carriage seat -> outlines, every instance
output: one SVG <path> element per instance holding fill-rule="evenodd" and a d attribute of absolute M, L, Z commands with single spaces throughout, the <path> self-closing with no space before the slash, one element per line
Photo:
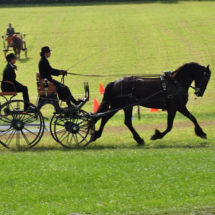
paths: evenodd
<path fill-rule="evenodd" d="M 46 93 L 45 89 L 43 85 L 44 81 L 44 79 L 40 77 L 40 73 L 36 73 L 37 86 L 38 94 L 39 95 L 46 95 Z M 55 95 L 57 95 L 57 93 L 56 88 L 52 82 L 48 81 L 49 83 L 49 87 L 47 91 L 47 95 L 50 95 L 52 93 Z M 54 91 L 56 92 L 53 93 L 53 91 Z"/>
<path fill-rule="evenodd" d="M 17 94 L 17 92 L 13 91 L 15 92 L 0 92 L 0 96 L 16 96 Z M 4 82 L 14 85 L 13 82 L 8 81 L 4 81 Z M 14 89 L 15 91 L 15 86 Z M 1 80 L 0 82 L 2 82 Z"/>

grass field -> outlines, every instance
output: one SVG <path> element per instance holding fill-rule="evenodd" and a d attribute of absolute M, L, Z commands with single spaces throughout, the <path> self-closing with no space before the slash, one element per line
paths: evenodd
<path fill-rule="evenodd" d="M 108 123 L 102 138 L 91 144 L 84 150 L 68 150 L 63 148 L 52 139 L 50 135 L 46 134 L 35 148 L 28 151 L 20 152 L 6 149 L 0 146 L 0 214 L 54 214 L 68 214 L 76 212 L 82 214 L 215 214 L 215 188 L 214 184 L 215 176 L 215 156 L 214 129 L 215 117 L 214 92 L 213 88 L 215 81 L 213 74 L 215 67 L 214 40 L 215 36 L 215 1 L 167 1 L 155 2 L 151 1 L 146 3 L 127 3 L 113 4 L 107 3 L 51 5 L 35 5 L 15 6 L 1 5 L 0 10 L 1 17 L 0 30 L 4 35 L 8 23 L 11 22 L 16 31 L 26 33 L 26 39 L 28 51 L 28 59 L 21 53 L 21 58 L 18 62 L 17 80 L 28 86 L 32 104 L 35 104 L 37 96 L 35 74 L 38 70 L 39 54 L 41 47 L 48 45 L 53 50 L 50 62 L 53 68 L 66 69 L 94 53 L 100 52 L 71 69 L 70 72 L 81 74 L 96 74 L 109 75 L 118 74 L 122 76 L 136 74 L 153 73 L 157 74 L 167 70 L 174 70 L 183 64 L 189 62 L 197 62 L 205 66 L 210 65 L 212 76 L 207 89 L 203 98 L 196 99 L 191 89 L 188 108 L 197 119 L 208 137 L 207 141 L 194 136 L 193 124 L 177 113 L 174 129 L 163 139 L 152 142 L 148 140 L 156 128 L 164 131 L 166 124 L 166 112 L 149 113 L 147 108 L 141 108 L 141 118 L 139 122 L 135 111 L 133 123 L 146 142 L 145 147 L 138 147 L 134 141 L 131 134 L 123 124 L 123 115 L 121 111 Z M 82 83 L 88 80 L 90 87 L 90 101 L 84 106 L 84 110 L 91 112 L 93 107 L 93 98 L 97 98 L 100 103 L 102 97 L 99 93 L 99 82 L 105 85 L 117 77 L 92 78 L 80 76 L 67 76 L 66 83 L 71 89 L 75 97 L 82 97 L 84 92 Z M 42 110 L 43 115 L 51 119 L 53 108 L 46 105 Z M 0 70 L 3 70 L 6 63 L 2 52 L 0 59 Z"/>

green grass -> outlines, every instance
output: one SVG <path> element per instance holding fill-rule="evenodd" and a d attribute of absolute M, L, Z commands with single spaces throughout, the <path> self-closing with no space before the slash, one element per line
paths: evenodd
<path fill-rule="evenodd" d="M 93 148 L 82 151 L 54 150 L 34 150 L 23 153 L 1 153 L 1 214 L 68 214 L 72 212 L 78 212 L 82 214 L 159 214 L 165 213 L 172 214 L 178 213 L 189 214 L 194 211 L 201 214 L 201 211 L 209 212 L 215 212 L 214 203 L 214 178 L 215 176 L 214 149 L 203 147 L 179 148 L 146 148 L 148 149 L 134 147 L 106 149 Z"/>
<path fill-rule="evenodd" d="M 7 6 L 1 5 L 0 12 L 1 16 L 0 31 L 4 34 L 9 21 L 16 30 L 27 34 L 26 39 L 28 50 L 28 59 L 21 53 L 21 60 L 17 62 L 17 80 L 28 86 L 31 102 L 35 104 L 37 96 L 35 74 L 38 70 L 39 54 L 41 47 L 48 45 L 53 50 L 50 62 L 54 68 L 66 69 L 87 57 L 107 47 L 109 48 L 95 55 L 71 69 L 70 72 L 81 74 L 124 75 L 151 73 L 157 74 L 167 70 L 174 70 L 183 64 L 192 61 L 197 62 L 205 66 L 209 64 L 213 75 L 203 98 L 195 99 L 191 89 L 187 108 L 193 113 L 208 136 L 207 141 L 194 136 L 194 129 L 192 123 L 181 115 L 177 113 L 174 129 L 161 140 L 153 141 L 149 140 L 155 129 L 165 130 L 166 123 L 166 112 L 149 113 L 147 108 L 141 108 L 141 120 L 137 121 L 137 114 L 135 113 L 134 125 L 141 136 L 145 139 L 146 143 L 145 147 L 138 147 L 134 141 L 131 134 L 123 124 L 124 118 L 123 113 L 119 112 L 108 124 L 102 137 L 88 146 L 83 150 L 68 150 L 63 148 L 52 139 L 50 135 L 45 135 L 35 148 L 28 151 L 7 150 L 0 145 L 0 214 L 45 214 L 67 214 L 76 212 L 83 214 L 215 214 L 214 194 L 215 165 L 214 154 L 215 149 L 214 120 L 215 112 L 213 87 L 215 82 L 213 74 L 214 69 L 215 5 L 214 1 L 172 1 L 162 2 L 107 4 L 91 4 L 41 5 Z M 90 101 L 84 107 L 84 111 L 92 111 L 94 97 L 100 102 L 103 96 L 99 94 L 99 82 L 105 85 L 117 77 L 93 78 L 78 76 L 67 76 L 66 83 L 76 97 L 82 97 L 84 92 L 82 82 L 89 81 L 91 96 Z M 42 114 L 50 119 L 54 109 L 48 105 L 42 109 Z M 0 58 L 0 70 L 3 70 L 6 63 L 2 54 Z"/>
<path fill-rule="evenodd" d="M 214 184 L 215 172 L 214 150 L 215 146 L 214 142 L 215 134 L 206 140 L 195 137 L 191 128 L 178 128 L 173 131 L 162 140 L 151 142 L 148 139 L 152 130 L 141 131 L 145 136 L 147 143 L 145 147 L 138 147 L 134 142 L 130 133 L 122 132 L 105 133 L 103 139 L 91 144 L 83 150 L 66 150 L 59 145 L 51 143 L 51 138 L 46 137 L 34 148 L 26 152 L 10 151 L 2 148 L 0 159 L 1 168 L 0 173 L 1 177 L 0 182 L 1 193 L 0 198 L 0 213 L 5 214 L 67 214 L 75 212 L 82 214 L 196 214 L 214 214 L 215 210 L 214 199 L 215 188 Z M 213 133 L 214 126 L 207 126 L 207 132 Z"/>

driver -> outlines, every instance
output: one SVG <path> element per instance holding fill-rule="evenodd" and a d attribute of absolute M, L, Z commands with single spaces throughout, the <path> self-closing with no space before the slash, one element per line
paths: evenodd
<path fill-rule="evenodd" d="M 58 93 L 59 99 L 66 102 L 69 109 L 70 108 L 74 106 L 71 103 L 71 102 L 76 105 L 78 105 L 83 101 L 79 99 L 78 101 L 73 97 L 68 87 L 57 81 L 53 79 L 51 75 L 57 76 L 62 75 L 67 75 L 67 71 L 65 70 L 58 70 L 51 67 L 49 63 L 48 59 L 51 55 L 51 51 L 49 47 L 47 46 L 41 48 L 41 52 L 40 54 L 41 58 L 39 62 L 39 70 L 41 78 L 45 78 L 52 82 L 55 86 Z"/>
<path fill-rule="evenodd" d="M 9 24 L 9 28 L 8 26 L 6 34 L 8 37 L 7 39 L 8 43 L 8 44 L 12 41 L 12 37 L 14 33 L 15 34 L 14 28 L 12 26 L 10 22 Z"/>

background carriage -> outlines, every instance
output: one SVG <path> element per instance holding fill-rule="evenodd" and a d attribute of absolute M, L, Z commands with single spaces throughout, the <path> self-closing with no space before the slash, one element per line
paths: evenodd
<path fill-rule="evenodd" d="M 5 58 L 6 58 L 7 51 L 8 52 L 14 51 L 17 58 L 20 58 L 20 52 L 21 50 L 25 52 L 25 56 L 27 59 L 27 48 L 25 38 L 26 34 L 24 33 L 16 32 L 15 35 L 17 37 L 18 41 L 12 39 L 14 38 L 10 37 L 6 36 L 8 35 L 2 35 L 3 43 L 3 50 Z M 19 46 L 19 41 L 21 41 L 21 43 Z"/>

